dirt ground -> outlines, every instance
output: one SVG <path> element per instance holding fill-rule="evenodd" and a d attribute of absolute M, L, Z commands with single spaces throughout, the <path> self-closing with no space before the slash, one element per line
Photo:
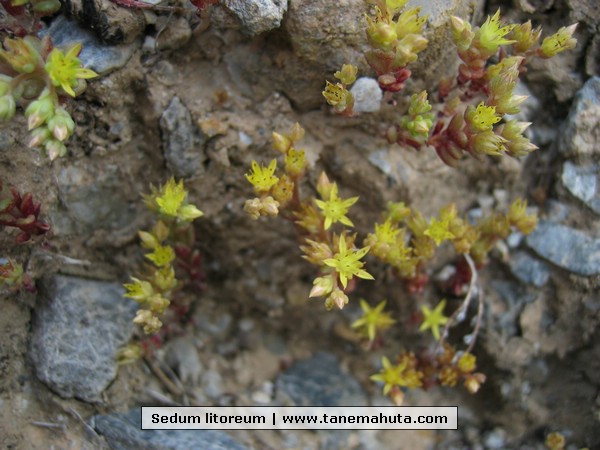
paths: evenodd
<path fill-rule="evenodd" d="M 341 196 L 361 196 L 351 215 L 359 235 L 366 236 L 388 201 L 405 201 L 429 216 L 453 201 L 462 213 L 488 204 L 500 208 L 522 195 L 545 216 L 549 199 L 566 198 L 556 184 L 559 163 L 551 139 L 524 161 L 507 158 L 463 161 L 458 169 L 446 167 L 432 151 L 416 152 L 387 144 L 381 133 L 397 109 L 385 104 L 379 112 L 352 118 L 336 117 L 319 98 L 324 81 L 336 69 L 331 62 L 295 61 L 295 54 L 306 49 L 295 44 L 293 19 L 285 18 L 281 29 L 250 38 L 216 12 L 208 27 L 200 26 L 185 39 L 177 36 L 182 19 L 174 17 L 158 40 L 164 47 L 153 52 L 139 46 L 125 66 L 90 83 L 84 96 L 68 105 L 77 125 L 67 156 L 52 163 L 28 147 L 23 116 L 0 128 L 1 179 L 42 201 L 42 217 L 53 225 L 49 236 L 18 247 L 13 244 L 14 234 L 4 229 L 0 235 L 1 256 L 22 261 L 35 280 L 52 273 L 123 283 L 141 267 L 143 259 L 136 233 L 153 222 L 140 199 L 150 185 L 165 182 L 173 171 L 165 160 L 164 135 L 158 121 L 175 95 L 180 98 L 191 115 L 202 165 L 185 181 L 190 200 L 206 213 L 195 226 L 207 276 L 205 291 L 196 299 L 193 317 L 182 336 L 192 342 L 202 367 L 221 375 L 220 395 L 241 404 L 292 364 L 322 350 L 334 353 L 372 399 L 381 400 L 380 389 L 369 380 L 381 355 L 428 345 L 410 320 L 424 299 L 440 295 L 432 284 L 420 299 L 410 294 L 380 266 L 373 265 L 377 283 L 360 285 L 348 310 L 326 312 L 319 300 L 306 301 L 314 271 L 301 258 L 293 228 L 281 220 L 252 221 L 243 213 L 243 204 L 253 193 L 244 176 L 253 160 L 268 161 L 275 156 L 270 144 L 271 131 L 285 131 L 297 121 L 307 130 L 302 144 L 312 164 L 306 190 L 312 190 L 321 169 L 340 184 Z M 600 448 L 600 345 L 597 312 L 584 306 L 598 298 L 598 277 L 579 277 L 553 266 L 550 281 L 538 289 L 517 283 L 501 251 L 495 251 L 480 277 L 487 309 L 482 335 L 474 351 L 488 380 L 474 397 L 460 389 L 435 389 L 406 394 L 408 404 L 457 404 L 461 412 L 457 432 L 404 432 L 401 445 L 392 433 L 380 433 L 381 448 L 495 448 L 485 439 L 501 428 L 504 448 L 541 448 L 547 432 L 560 431 L 577 447 Z M 198 404 L 207 400 L 197 368 L 182 369 L 182 357 L 173 364 L 186 392 L 172 393 L 145 361 L 120 367 L 116 378 L 97 404 L 59 397 L 36 378 L 30 354 L 30 336 L 37 295 L 0 291 L 0 447 L 10 449 L 98 449 L 107 444 L 88 423 L 92 415 L 124 411 L 143 404 Z M 553 67 L 535 66 L 524 80 L 541 105 L 533 115 L 541 133 L 564 122 L 573 96 L 590 74 L 585 62 L 585 51 L 597 37 L 597 25 L 581 31 L 582 48 L 561 60 L 564 66 L 560 74 L 547 74 Z M 367 296 L 373 303 L 385 297 L 400 325 L 389 333 L 385 352 L 370 353 L 353 338 L 349 325 L 356 316 L 358 299 Z M 568 1 L 510 2 L 505 14 L 556 29 L 583 12 Z M 510 324 L 518 330 L 508 336 L 501 319 L 511 309 L 498 285 L 517 289 L 515 296 L 533 294 L 535 301 L 523 305 Z M 238 440 L 256 448 L 283 448 L 283 438 L 273 432 L 236 434 Z M 91 193 L 83 200 L 98 213 L 92 222 L 78 220 L 72 207 L 73 191 L 83 186 Z M 576 204 L 568 221 L 598 236 L 598 217 Z M 305 432 L 296 448 L 319 448 L 319 440 Z M 442 252 L 430 267 L 433 275 L 453 260 Z M 155 357 L 169 364 L 170 344 Z M 156 36 L 156 25 L 147 25 L 143 33 Z M 291 1 L 290 14 L 307 2 Z M 346 448 L 361 448 L 351 435 Z M 206 323 L 224 324 L 211 334 Z M 498 2 L 489 2 L 485 10 L 493 13 Z M 101 215 L 102 202 L 107 202 L 108 214 Z M 521 5 L 532 3 L 533 13 Z M 552 326 L 539 325 L 549 319 Z"/>

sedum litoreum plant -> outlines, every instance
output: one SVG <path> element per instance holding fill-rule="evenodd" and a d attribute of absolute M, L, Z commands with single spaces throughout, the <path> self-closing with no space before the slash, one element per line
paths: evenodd
<path fill-rule="evenodd" d="M 454 386 L 461 382 L 469 392 L 476 393 L 486 376 L 476 371 L 476 358 L 472 352 L 480 326 L 483 307 L 481 294 L 477 295 L 477 270 L 486 264 L 488 255 L 498 242 L 516 230 L 524 234 L 531 233 L 537 224 L 537 217 L 528 212 L 526 202 L 520 199 L 513 202 L 506 213 L 494 213 L 474 223 L 460 217 L 454 204 L 442 208 L 436 216 L 426 219 L 419 211 L 400 202 L 390 203 L 380 222 L 374 224 L 374 230 L 364 238 L 361 246 L 349 213 L 359 197 L 340 197 L 339 186 L 322 172 L 317 182 L 315 195 L 301 195 L 300 184 L 308 168 L 304 152 L 296 147 L 305 132 L 297 123 L 287 133 L 274 132 L 272 136 L 273 146 L 282 156 L 263 164 L 253 161 L 246 177 L 257 196 L 246 201 L 244 209 L 253 218 L 280 216 L 293 223 L 298 234 L 303 258 L 317 267 L 317 274 L 307 298 L 324 297 L 326 309 L 342 308 L 349 303 L 349 295 L 355 290 L 357 280 L 374 280 L 366 265 L 367 254 L 389 266 L 407 292 L 414 295 L 421 295 L 428 280 L 428 268 L 440 246 L 450 246 L 459 257 L 454 276 L 448 282 L 447 290 L 454 296 L 465 295 L 462 303 L 453 313 L 446 315 L 446 299 L 438 300 L 434 306 L 422 305 L 419 331 L 434 336 L 434 350 L 418 353 L 404 352 L 393 361 L 384 356 L 381 372 L 371 378 L 384 384 L 384 394 L 389 395 L 397 404 L 401 403 L 404 388 L 427 388 L 435 385 Z M 351 325 L 371 349 L 383 344 L 383 334 L 398 322 L 385 310 L 386 300 L 373 307 L 363 298 L 360 302 L 363 315 Z M 450 328 L 465 320 L 470 306 L 476 297 L 478 306 L 472 332 L 466 336 L 467 348 L 461 352 L 446 341 Z M 278 164 L 284 167 L 278 171 Z"/>
<path fill-rule="evenodd" d="M 151 193 L 143 196 L 146 206 L 158 217 L 151 230 L 138 232 L 142 247 L 146 250 L 145 258 L 148 262 L 145 272 L 137 277 L 131 277 L 131 282 L 124 285 L 126 291 L 125 296 L 138 302 L 141 306 L 133 321 L 142 328 L 145 334 L 157 334 L 152 343 L 158 345 L 171 330 L 163 328 L 162 316 L 170 312 L 168 319 L 171 323 L 182 319 L 189 310 L 189 298 L 181 294 L 185 288 L 191 288 L 196 291 L 200 289 L 204 280 L 200 265 L 202 261 L 197 250 L 193 248 L 195 243 L 195 234 L 192 222 L 204 214 L 195 206 L 186 202 L 188 193 L 181 181 L 177 182 L 172 178 L 159 188 L 151 186 Z M 142 345 L 133 344 L 122 349 L 119 355 L 121 362 L 128 362 L 149 351 L 149 342 L 143 342 Z M 186 277 L 184 281 L 179 280 L 176 276 L 176 268 Z"/>
<path fill-rule="evenodd" d="M 363 243 L 369 254 L 390 266 L 410 294 L 421 294 L 428 281 L 427 268 L 439 246 L 451 245 L 459 257 L 454 274 L 444 286 L 452 296 L 465 295 L 462 305 L 446 316 L 447 301 L 443 298 L 431 306 L 422 305 L 420 332 L 431 332 L 436 343 L 434 350 L 420 353 L 403 352 L 393 360 L 382 358 L 382 370 L 371 378 L 383 384 L 383 392 L 400 405 L 404 389 L 436 385 L 455 386 L 460 380 L 469 392 L 476 393 L 486 376 L 476 371 L 476 359 L 472 352 L 481 323 L 483 304 L 481 289 L 477 285 L 477 270 L 486 264 L 488 253 L 514 230 L 527 234 L 535 228 L 538 218 L 528 213 L 526 202 L 518 198 L 505 214 L 495 213 L 475 223 L 459 217 L 455 205 L 451 204 L 440 210 L 437 216 L 427 220 L 420 212 L 401 203 L 390 203 L 386 212 Z M 533 28 L 530 21 L 522 24 L 507 24 L 498 11 L 477 28 L 457 16 L 449 18 L 452 38 L 460 62 L 456 76 L 440 80 L 438 91 L 433 97 L 425 91 L 411 94 L 407 108 L 384 133 L 389 142 L 416 149 L 433 148 L 443 162 L 455 167 L 466 154 L 475 157 L 506 155 L 522 158 L 538 148 L 524 135 L 530 124 L 509 117 L 518 113 L 526 97 L 515 94 L 518 79 L 532 58 L 549 58 L 575 47 L 577 41 L 573 36 L 577 24 L 561 28 L 541 41 L 542 28 Z M 389 103 L 402 90 L 411 74 L 409 66 L 428 45 L 423 33 L 427 17 L 421 16 L 419 8 L 407 8 L 407 0 L 370 0 L 371 9 L 366 18 L 366 34 L 371 48 L 364 55 Z M 354 99 L 348 88 L 358 76 L 356 66 L 344 65 L 341 71 L 335 73 L 336 83 L 327 82 L 323 95 L 336 114 L 353 116 Z M 380 303 L 375 309 L 361 304 L 364 316 L 353 324 L 368 339 L 371 348 L 389 324 L 387 313 L 383 310 L 385 303 Z M 463 337 L 468 347 L 460 352 L 446 341 L 450 327 L 465 320 L 470 305 L 476 299 L 477 311 L 472 331 Z"/>
<path fill-rule="evenodd" d="M 516 85 L 528 62 L 533 58 L 549 58 L 575 47 L 577 41 L 573 36 L 577 24 L 561 28 L 554 34 L 540 41 L 542 31 L 540 27 L 533 29 L 530 21 L 523 24 L 506 24 L 498 11 L 479 27 L 474 27 L 459 17 L 450 17 L 451 34 L 460 63 L 456 77 L 441 80 L 434 104 L 429 103 L 431 95 L 424 91 L 412 95 L 409 106 L 396 123 L 388 127 L 386 135 L 389 142 L 419 150 L 425 147 L 432 147 L 446 164 L 456 166 L 465 154 L 480 158 L 485 155 L 522 157 L 537 149 L 524 134 L 530 124 L 509 117 L 520 111 L 520 105 L 527 97 L 515 94 Z M 365 53 L 365 58 L 375 73 L 381 89 L 391 95 L 402 90 L 411 74 L 408 66 L 418 58 L 418 53 L 426 48 L 427 40 L 422 36 L 427 16 L 420 17 L 419 8 L 407 8 L 405 0 L 371 0 L 374 12 L 366 18 L 366 32 L 371 49 Z M 351 117 L 354 100 L 345 83 L 341 81 L 334 84 L 327 82 L 323 95 L 336 113 Z M 344 66 L 346 71 L 357 72 Z"/>
<path fill-rule="evenodd" d="M 283 173 L 277 172 L 277 159 L 273 159 L 265 166 L 253 160 L 250 172 L 245 176 L 252 186 L 257 197 L 246 201 L 244 209 L 252 218 L 257 219 L 261 216 L 281 216 L 293 222 L 298 232 L 303 258 L 318 267 L 318 273 L 308 297 L 324 297 L 326 309 L 331 309 L 335 306 L 341 309 L 349 302 L 347 294 L 353 290 L 357 278 L 370 280 L 374 278 L 364 268 L 364 258 L 369 250 L 368 246 L 360 247 L 356 245 L 356 234 L 351 232 L 354 225 L 348 215 L 350 208 L 357 202 L 358 197 L 345 198 L 340 196 L 337 184 L 329 180 L 325 173 L 321 174 L 316 188 L 318 196 L 301 196 L 300 184 L 307 168 L 307 163 L 304 150 L 296 148 L 296 143 L 304 137 L 305 130 L 296 123 L 286 135 L 274 131 L 272 137 L 274 149 L 282 155 L 283 163 Z"/>
<path fill-rule="evenodd" d="M 37 28 L 33 25 L 26 29 L 23 21 L 38 19 L 41 15 L 54 13 L 61 5 L 56 0 L 32 1 L 17 0 L 10 11 L 16 23 L 9 22 L 13 27 L 4 39 L 0 48 L 0 121 L 9 121 L 15 117 L 18 108 L 22 108 L 27 119 L 27 126 L 30 133 L 29 147 L 38 148 L 52 160 L 65 155 L 67 150 L 65 143 L 73 133 L 75 124 L 65 106 L 65 100 L 77 96 L 85 90 L 86 80 L 98 76 L 95 72 L 83 67 L 78 57 L 81 50 L 81 44 L 77 44 L 65 49 L 53 47 L 51 40 L 47 35 L 41 39 L 36 36 Z"/>

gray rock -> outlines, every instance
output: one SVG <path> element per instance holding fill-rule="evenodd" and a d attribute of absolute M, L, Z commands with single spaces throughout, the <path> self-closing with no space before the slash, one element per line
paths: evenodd
<path fill-rule="evenodd" d="M 350 91 L 353 95 L 355 101 L 353 110 L 358 113 L 367 112 L 374 112 L 380 109 L 383 93 L 379 86 L 379 84 L 375 79 L 366 77 L 360 77 L 352 86 Z"/>
<path fill-rule="evenodd" d="M 558 147 L 559 151 L 566 157 L 594 157 L 597 159 L 600 154 L 600 148 L 597 143 L 600 142 L 600 77 L 595 76 L 589 79 L 577 93 L 572 106 L 561 136 Z"/>
<path fill-rule="evenodd" d="M 59 235 L 103 229 L 117 229 L 125 227 L 133 222 L 135 215 L 135 210 L 122 195 L 122 181 L 124 176 L 119 167 L 112 165 L 103 166 L 88 162 L 83 169 L 71 164 L 63 168 L 57 168 L 56 178 L 61 204 L 60 208 L 51 212 L 55 233 Z"/>
<path fill-rule="evenodd" d="M 541 221 L 535 231 L 526 238 L 526 244 L 540 256 L 556 265 L 573 273 L 584 276 L 591 276 L 600 274 L 600 239 L 590 237 L 582 232 L 563 225 L 545 221 Z"/>
<path fill-rule="evenodd" d="M 130 58 L 135 50 L 139 47 L 139 43 L 133 43 L 118 45 L 110 45 L 104 44 L 93 34 L 89 31 L 80 27 L 76 22 L 69 20 L 63 16 L 58 16 L 51 24 L 49 28 L 41 33 L 50 35 L 55 46 L 60 47 L 69 47 L 77 43 L 82 43 L 83 47 L 79 57 L 84 67 L 91 69 L 102 75 L 124 66 Z"/>
<path fill-rule="evenodd" d="M 255 35 L 278 28 L 280 26 L 283 16 L 287 10 L 288 4 L 287 0 L 224 0 L 223 5 L 237 17 L 241 23 L 244 30 L 251 35 Z"/>
<path fill-rule="evenodd" d="M 544 206 L 545 212 L 545 216 L 548 221 L 558 223 L 565 221 L 569 216 L 571 212 L 571 208 L 567 205 L 558 201 L 553 199 L 549 199 Z"/>
<path fill-rule="evenodd" d="M 67 398 L 76 397 L 89 402 L 98 401 L 100 395 L 108 386 L 116 375 L 115 354 L 119 347 L 127 343 L 133 330 L 133 319 L 137 305 L 131 300 L 123 299 L 123 288 L 117 283 L 94 281 L 71 277 L 57 275 L 42 280 L 40 284 L 40 292 L 33 322 L 31 356 L 35 366 L 37 377 L 60 395 Z"/>
<path fill-rule="evenodd" d="M 518 251 L 511 255 L 510 264 L 510 269 L 514 276 L 524 283 L 539 287 L 545 286 L 550 276 L 550 269 L 547 264 L 540 260 L 532 257 L 527 253 L 522 251 Z"/>
<path fill-rule="evenodd" d="M 63 2 L 62 9 L 62 13 L 71 18 L 75 19 L 87 29 L 93 31 L 103 43 L 114 45 L 131 43 L 144 33 L 146 25 L 146 15 L 142 9 L 134 8 L 125 8 L 118 5 L 109 0 L 72 0 Z"/>
<path fill-rule="evenodd" d="M 141 410 L 137 408 L 125 413 L 118 413 L 107 415 L 97 415 L 92 418 L 92 425 L 98 433 L 104 436 L 112 450 L 187 450 L 191 449 L 204 450 L 246 450 L 246 447 L 221 430 L 141 430 Z"/>
<path fill-rule="evenodd" d="M 308 406 L 363 406 L 367 404 L 367 398 L 358 381 L 352 376 L 342 371 L 337 357 L 329 353 L 317 352 L 312 358 L 298 362 L 276 379 L 276 404 L 283 405 Z"/>
<path fill-rule="evenodd" d="M 576 197 L 582 201 L 597 214 L 600 214 L 600 189 L 598 189 L 598 165 L 594 164 L 577 165 L 567 160 L 563 166 L 563 170 L 561 179 L 564 186 Z"/>
<path fill-rule="evenodd" d="M 176 95 L 171 101 L 161 117 L 159 122 L 161 130 L 165 157 L 169 168 L 176 177 L 189 177 L 197 173 L 201 168 L 201 164 L 204 160 L 205 156 L 200 146 L 199 128 L 193 126 L 191 115 L 185 106 Z"/>

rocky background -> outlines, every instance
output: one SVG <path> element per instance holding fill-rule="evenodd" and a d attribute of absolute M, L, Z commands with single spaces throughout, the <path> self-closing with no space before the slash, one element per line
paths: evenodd
<path fill-rule="evenodd" d="M 600 291 L 600 126 L 600 7 L 596 0 L 416 1 L 430 14 L 430 48 L 416 66 L 407 92 L 436 84 L 438 77 L 458 63 L 444 23 L 449 13 L 480 22 L 499 7 L 507 18 L 542 25 L 546 33 L 579 21 L 577 50 L 548 61 L 534 62 L 519 88 L 531 96 L 521 116 L 532 123 L 532 139 L 541 149 L 523 160 L 464 161 L 458 170 L 445 167 L 431 151 L 418 153 L 387 144 L 380 136 L 382 127 L 396 111 L 390 106 L 349 120 L 331 115 L 320 94 L 326 79 L 344 63 L 353 63 L 370 75 L 360 53 L 365 47 L 364 0 L 224 0 L 197 18 L 193 13 L 173 14 L 121 8 L 107 0 L 65 2 L 47 29 L 56 44 L 84 41 L 83 62 L 103 76 L 90 83 L 85 95 L 68 105 L 78 125 L 66 157 L 51 163 L 28 147 L 23 118 L 0 129 L 1 179 L 42 201 L 42 217 L 52 224 L 52 233 L 44 240 L 17 247 L 10 231 L 0 233 L 1 256 L 23 261 L 36 281 L 38 294 L 0 292 L 0 447 L 12 449 L 384 449 L 541 449 L 547 433 L 559 430 L 574 447 L 600 448 Z M 363 295 L 373 303 L 385 298 L 401 325 L 391 332 L 385 354 L 427 344 L 407 319 L 417 309 L 415 299 L 382 271 L 373 270 L 379 282 L 359 289 L 345 310 L 325 312 L 320 301 L 306 301 L 313 270 L 300 259 L 294 232 L 283 220 L 251 221 L 241 210 L 252 189 L 243 176 L 253 159 L 271 160 L 270 132 L 287 130 L 297 120 L 308 131 L 302 143 L 313 165 L 312 182 L 323 168 L 340 184 L 342 196 L 361 195 L 351 214 L 361 236 L 369 232 L 388 200 L 405 201 L 429 216 L 451 201 L 474 218 L 524 195 L 541 216 L 539 228 L 527 238 L 514 234 L 481 275 L 486 304 L 484 326 L 475 352 L 488 381 L 475 397 L 458 388 L 408 392 L 405 405 L 459 405 L 458 431 L 262 432 L 139 432 L 138 405 L 315 404 L 349 405 L 390 404 L 367 378 L 376 371 L 383 352 L 366 352 L 347 330 L 360 313 L 357 300 Z M 208 280 L 183 335 L 167 343 L 152 360 L 116 367 L 115 351 L 130 339 L 135 305 L 122 298 L 122 283 L 142 268 L 143 258 L 135 232 L 149 227 L 152 219 L 139 198 L 149 185 L 165 182 L 171 174 L 185 179 L 192 201 L 206 213 L 196 224 Z M 438 259 L 431 268 L 433 276 L 450 260 Z"/>

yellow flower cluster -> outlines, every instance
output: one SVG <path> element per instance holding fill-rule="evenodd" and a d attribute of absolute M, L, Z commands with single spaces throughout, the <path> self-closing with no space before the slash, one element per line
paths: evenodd
<path fill-rule="evenodd" d="M 386 59 L 391 62 L 389 73 L 400 69 L 417 60 L 419 52 L 425 49 L 428 42 L 422 34 L 428 16 L 420 16 L 420 7 L 405 9 L 407 1 L 389 1 L 375 0 L 375 17 L 366 16 L 367 24 L 367 34 L 370 44 L 376 51 L 381 52 L 381 60 Z M 376 55 L 372 52 L 371 57 Z"/>
<path fill-rule="evenodd" d="M 319 267 L 319 274 L 314 280 L 309 297 L 325 297 L 325 305 L 328 310 L 336 306 L 341 309 L 349 302 L 347 291 L 353 289 L 354 278 L 374 279 L 364 268 L 363 259 L 369 250 L 368 246 L 361 248 L 355 247 L 355 236 L 344 230 L 339 234 L 333 231 L 337 224 L 352 228 L 353 223 L 348 216 L 349 209 L 358 201 L 358 197 L 344 198 L 340 197 L 337 184 L 330 181 L 323 172 L 319 178 L 317 185 L 318 199 L 313 196 L 301 199 L 299 185 L 306 170 L 307 164 L 305 152 L 296 148 L 296 142 L 303 138 L 305 132 L 299 124 L 295 124 L 288 133 L 272 133 L 273 148 L 284 156 L 284 174 L 277 174 L 277 160 L 273 159 L 268 166 L 261 166 L 253 160 L 251 170 L 246 176 L 258 197 L 246 201 L 244 209 L 252 218 L 257 219 L 261 216 L 272 216 L 281 215 L 295 222 L 300 233 L 302 242 L 300 248 L 306 260 Z M 348 65 L 335 74 L 342 81 L 348 83 L 354 81 L 357 69 Z"/>
<path fill-rule="evenodd" d="M 168 182 L 157 188 L 151 185 L 151 194 L 143 196 L 145 202 L 149 209 L 157 214 L 160 218 L 150 231 L 140 231 L 138 234 L 143 247 L 150 251 L 144 256 L 153 264 L 142 278 L 131 277 L 132 283 L 123 284 L 126 290 L 125 296 L 138 302 L 143 306 L 137 313 L 133 322 L 143 327 L 145 334 L 156 333 L 163 326 L 160 317 L 169 306 L 171 294 L 177 283 L 174 266 L 176 256 L 174 248 L 170 243 L 174 238 L 175 230 L 183 224 L 188 224 L 204 214 L 195 206 L 184 202 L 188 194 L 181 180 L 178 184 L 173 177 Z"/>
<path fill-rule="evenodd" d="M 246 201 L 244 209 L 252 218 L 257 219 L 261 216 L 278 216 L 280 208 L 297 206 L 298 200 L 297 183 L 304 174 L 307 166 L 305 152 L 295 148 L 295 143 L 304 137 L 304 131 L 297 122 L 286 135 L 274 132 L 272 136 L 273 148 L 284 155 L 284 173 L 280 176 L 275 175 L 277 168 L 277 160 L 273 158 L 267 166 L 259 165 L 256 161 L 252 161 L 250 172 L 246 174 L 246 178 L 252 185 L 258 197 Z"/>
<path fill-rule="evenodd" d="M 483 263 L 487 256 L 498 240 L 508 237 L 513 227 L 528 235 L 538 222 L 536 216 L 528 213 L 525 200 L 518 199 L 510 206 L 508 214 L 494 214 L 474 225 L 459 217 L 455 205 L 451 204 L 441 209 L 438 218 L 433 217 L 428 222 L 419 211 L 409 208 L 402 203 L 390 203 L 382 223 L 376 223 L 374 232 L 369 234 L 364 242 L 374 256 L 393 267 L 395 271 L 401 278 L 409 280 L 418 278 L 426 262 L 434 256 L 436 248 L 446 242 L 450 242 L 458 254 L 470 254 L 478 264 Z"/>
<path fill-rule="evenodd" d="M 401 352 L 393 363 L 386 357 L 382 357 L 382 367 L 380 372 L 370 377 L 374 381 L 383 383 L 383 394 L 388 396 L 400 407 L 404 397 L 402 389 L 407 388 L 411 389 L 436 385 L 448 386 L 453 387 L 461 380 L 465 388 L 472 394 L 477 392 L 486 379 L 484 374 L 476 372 L 476 357 L 469 352 L 457 353 L 453 346 L 446 344 L 441 353 L 434 357 L 427 356 L 419 357 L 410 352 Z"/>
<path fill-rule="evenodd" d="M 41 39 L 31 35 L 20 38 L 6 38 L 0 48 L 0 121 L 10 120 L 15 116 L 17 105 L 24 106 L 28 129 L 31 133 L 28 147 L 39 147 L 52 160 L 65 155 L 68 151 L 64 143 L 73 133 L 75 123 L 61 101 L 61 97 L 68 96 L 74 97 L 84 91 L 86 84 L 85 80 L 96 77 L 97 73 L 84 67 L 77 56 L 81 50 L 81 44 L 74 45 L 65 51 L 57 47 L 52 48 L 49 35 Z M 48 14 L 60 6 L 60 2 L 53 0 L 38 1 L 18 0 L 16 4 L 23 5 L 30 3 L 33 10 L 41 16 Z"/>

